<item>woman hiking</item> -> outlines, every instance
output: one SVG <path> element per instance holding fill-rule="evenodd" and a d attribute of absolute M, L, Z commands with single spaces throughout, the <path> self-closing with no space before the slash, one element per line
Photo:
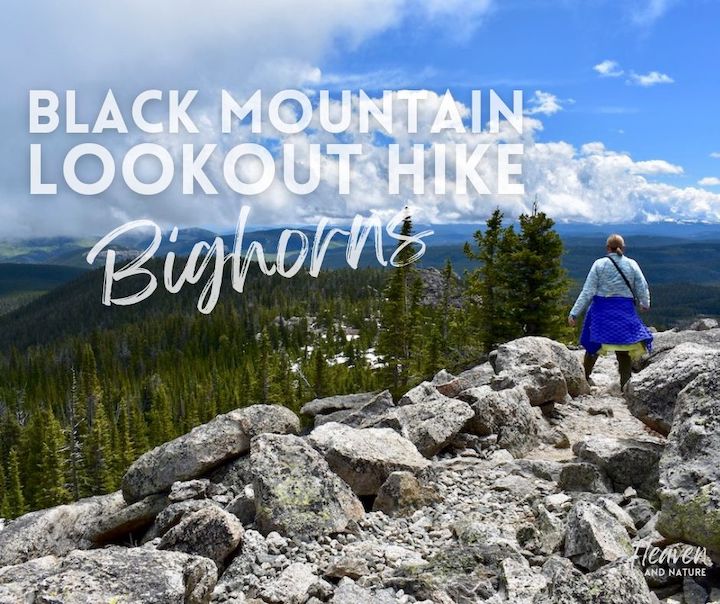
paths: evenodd
<path fill-rule="evenodd" d="M 643 311 L 650 308 L 650 296 L 647 282 L 637 262 L 624 256 L 625 242 L 621 235 L 613 234 L 606 241 L 607 255 L 595 261 L 590 270 L 583 287 L 570 313 L 568 321 L 571 326 L 575 325 L 578 316 L 587 309 L 579 342 L 585 350 L 584 364 L 585 374 L 588 380 L 599 355 L 614 351 L 618 360 L 621 391 L 630 378 L 632 361 L 651 349 L 653 337 L 636 312 L 636 303 Z"/>

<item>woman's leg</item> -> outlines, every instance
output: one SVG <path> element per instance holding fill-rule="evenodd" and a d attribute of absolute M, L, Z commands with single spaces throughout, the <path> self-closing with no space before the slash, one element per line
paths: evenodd
<path fill-rule="evenodd" d="M 584 356 L 583 364 L 584 366 L 585 376 L 588 381 L 593 370 L 595 364 L 598 358 L 598 355 L 591 355 L 586 352 Z"/>
<path fill-rule="evenodd" d="M 616 351 L 616 357 L 618 361 L 619 367 L 621 389 L 623 389 L 625 385 L 630 379 L 632 370 L 632 360 L 628 351 Z"/>

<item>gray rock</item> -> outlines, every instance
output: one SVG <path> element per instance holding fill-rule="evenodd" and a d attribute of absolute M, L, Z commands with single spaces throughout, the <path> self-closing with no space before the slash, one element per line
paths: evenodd
<path fill-rule="evenodd" d="M 225 510 L 236 516 L 242 524 L 249 524 L 253 522 L 255 518 L 255 502 L 254 491 L 251 484 L 245 486 L 242 493 L 238 495 L 226 506 Z"/>
<path fill-rule="evenodd" d="M 393 597 L 389 591 L 385 590 L 374 592 L 370 590 L 359 586 L 349 579 L 344 577 L 340 582 L 333 596 L 332 600 L 330 600 L 331 604 L 397 604 L 397 600 Z"/>
<path fill-rule="evenodd" d="M 709 373 L 698 377 L 683 390 L 678 397 L 673 427 L 668 437 L 667 445 L 660 462 L 660 487 L 659 491 L 661 510 L 656 529 L 666 537 L 707 548 L 710 552 L 720 552 L 720 465 L 718 458 L 720 447 L 720 373 Z"/>
<path fill-rule="evenodd" d="M 422 485 L 412 473 L 404 471 L 399 471 L 391 473 L 378 492 L 373 505 L 373 511 L 381 511 L 390 516 L 407 516 L 412 514 L 418 509 L 438 500 L 439 496 L 431 489 Z"/>
<path fill-rule="evenodd" d="M 257 591 L 260 587 L 260 581 L 256 576 L 256 571 L 259 561 L 267 557 L 268 553 L 268 547 L 264 538 L 259 532 L 251 529 L 244 532 L 241 546 L 232 560 L 220 577 L 215 592 L 220 593 L 244 593 L 251 597 L 257 596 Z M 248 580 L 254 584 L 249 585 Z"/>
<path fill-rule="evenodd" d="M 280 604 L 303 604 L 307 599 L 307 595 L 310 588 L 313 584 L 317 582 L 316 568 L 312 565 L 301 563 L 294 563 L 289 566 L 282 572 L 278 578 L 265 586 L 261 590 L 260 595 L 263 601 Z"/>
<path fill-rule="evenodd" d="M 642 498 L 633 498 L 623 507 L 633 520 L 636 529 L 639 529 L 646 525 L 649 520 L 655 515 L 656 509 L 650 501 Z"/>
<path fill-rule="evenodd" d="M 263 433 L 297 433 L 300 427 L 298 417 L 286 407 L 271 405 L 255 405 L 217 416 L 209 422 L 195 428 L 188 433 L 147 452 L 132 464 L 123 478 L 122 491 L 126 501 L 134 502 L 150 494 L 165 491 L 177 480 L 187 480 L 201 476 L 229 459 L 244 454 L 249 450 L 251 437 Z"/>
<path fill-rule="evenodd" d="M 704 331 L 720 327 L 720 323 L 716 319 L 710 318 L 700 318 L 692 323 L 688 328 L 689 330 L 700 331 Z"/>
<path fill-rule="evenodd" d="M 548 595 L 536 600 L 535 604 L 653 604 L 653 597 L 644 579 L 642 572 L 628 560 L 622 559 L 604 566 L 594 572 L 584 575 L 576 570 L 559 566 L 555 567 Z"/>
<path fill-rule="evenodd" d="M 604 493 L 608 493 L 612 492 L 612 484 L 603 470 L 593 464 L 585 462 L 578 462 L 574 463 L 568 463 L 563 466 L 558 482 L 558 486 L 561 490 L 575 492 Z"/>
<path fill-rule="evenodd" d="M 213 471 L 208 477 L 213 484 L 222 484 L 237 494 L 241 492 L 245 485 L 251 483 L 253 479 L 251 463 L 249 454 L 243 456 L 222 465 Z"/>
<path fill-rule="evenodd" d="M 178 481 L 172 484 L 168 498 L 171 502 L 177 502 L 192 499 L 196 499 L 207 498 L 211 482 L 207 479 L 196 479 L 188 481 Z"/>
<path fill-rule="evenodd" d="M 203 556 L 212 560 L 218 565 L 222 565 L 229 555 L 233 553 L 240 543 L 244 531 L 241 523 L 235 516 L 215 506 L 209 506 L 186 515 L 162 537 L 158 549 L 165 549 Z"/>
<path fill-rule="evenodd" d="M 691 343 L 698 344 L 717 349 L 720 348 L 720 328 L 713 328 L 701 331 L 691 330 L 676 331 L 672 330 L 661 332 L 654 334 L 653 349 L 651 354 L 644 361 L 644 365 L 652 364 L 660 361 L 670 350 L 683 343 Z"/>
<path fill-rule="evenodd" d="M 565 536 L 565 523 L 555 514 L 549 511 L 541 504 L 539 504 L 536 518 L 537 536 L 537 548 L 542 554 L 549 555 L 555 552 L 560 548 Z"/>
<path fill-rule="evenodd" d="M 541 406 L 556 402 L 564 402 L 568 394 L 566 382 L 560 369 L 549 361 L 542 365 L 524 367 L 519 371 L 503 371 L 498 373 L 491 383 L 492 389 L 501 390 L 518 387 L 525 390 L 531 405 L 536 406 Z"/>
<path fill-rule="evenodd" d="M 663 444 L 657 441 L 633 439 L 623 439 L 601 436 L 595 436 L 579 442 L 573 446 L 574 453 L 581 459 L 595 464 L 605 472 L 609 477 L 615 490 L 622 493 L 630 485 L 643 497 L 649 499 L 655 499 L 658 483 L 658 464 L 664 448 Z"/>
<path fill-rule="evenodd" d="M 168 530 L 174 526 L 186 515 L 211 506 L 218 507 L 218 504 L 208 499 L 203 499 L 199 500 L 189 500 L 180 502 L 172 503 L 162 510 L 157 516 L 152 526 L 143 538 L 143 543 L 146 543 L 165 534 Z"/>
<path fill-rule="evenodd" d="M 390 427 L 398 425 L 400 434 L 413 443 L 421 454 L 427 457 L 431 457 L 446 447 L 453 437 L 463 430 L 469 419 L 474 416 L 474 412 L 466 402 L 446 397 L 437 392 L 432 396 L 420 402 L 395 408 L 386 414 Z"/>
<path fill-rule="evenodd" d="M 553 365 L 561 371 L 564 377 L 568 393 L 573 397 L 588 393 L 590 389 L 584 375 L 584 370 L 578 357 L 565 346 L 547 338 L 530 336 L 509 342 L 498 347 L 494 362 L 494 366 L 497 373 L 506 372 L 519 375 L 527 368 L 539 366 L 549 367 Z"/>
<path fill-rule="evenodd" d="M 167 496 L 160 494 L 155 494 L 147 497 L 137 502 L 114 511 L 110 511 L 98 519 L 97 524 L 89 529 L 86 534 L 95 544 L 103 544 L 120 539 L 130 534 L 140 532 L 152 524 L 158 514 L 166 508 L 169 502 Z"/>
<path fill-rule="evenodd" d="M 500 581 L 508 601 L 514 604 L 532 604 L 535 596 L 539 594 L 545 590 L 548 580 L 542 573 L 533 571 L 527 561 L 523 558 L 519 560 L 512 558 L 508 558 L 500 562 Z"/>
<path fill-rule="evenodd" d="M 360 408 L 374 398 L 378 392 L 367 392 L 363 393 L 333 396 L 315 399 L 305 404 L 301 409 L 301 413 L 308 416 L 313 417 L 317 415 L 328 414 L 336 411 Z"/>
<path fill-rule="evenodd" d="M 21 564 L 0 569 L 0 602 L 61 602 L 65 604 L 88 604 L 116 602 L 131 602 L 161 604 L 204 604 L 208 602 L 217 579 L 217 571 L 214 563 L 206 558 L 179 553 L 140 548 L 125 548 L 114 546 L 103 549 L 87 551 L 74 550 L 63 558 L 49 556 Z"/>
<path fill-rule="evenodd" d="M 338 579 L 345 577 L 355 580 L 363 576 L 370 574 L 370 570 L 368 566 L 367 561 L 361 558 L 349 556 L 334 557 L 328 565 L 323 574 L 327 577 Z"/>
<path fill-rule="evenodd" d="M 393 430 L 386 428 L 357 429 L 337 423 L 329 423 L 315 429 L 309 436 L 309 440 L 323 455 L 332 470 L 351 486 L 354 492 L 359 495 L 375 495 L 392 472 L 401 470 L 417 472 L 429 466 L 429 462 L 420 454 L 414 444 Z"/>
<path fill-rule="evenodd" d="M 597 569 L 607 563 L 632 554 L 632 549 L 629 537 L 626 531 L 618 521 L 604 510 L 593 504 L 586 501 L 579 501 L 573 508 L 568 516 L 564 551 L 564 555 L 580 567 L 592 571 Z"/>
<path fill-rule="evenodd" d="M 343 410 L 327 415 L 318 415 L 315 419 L 315 427 L 334 421 L 358 428 L 372 427 L 388 411 L 394 407 L 394 403 L 391 393 L 387 390 L 378 394 L 369 401 L 358 408 L 353 410 Z"/>
<path fill-rule="evenodd" d="M 459 397 L 470 405 L 474 413 L 474 418 L 468 422 L 467 431 L 482 436 L 493 434 L 498 434 L 497 445 L 511 452 L 514 456 L 518 457 L 528 452 L 537 446 L 539 429 L 538 420 L 523 389 L 515 388 L 509 390 L 497 391 L 488 386 L 482 386 L 464 391 Z"/>
<path fill-rule="evenodd" d="M 648 426 L 665 435 L 669 433 L 672 423 L 677 396 L 682 389 L 700 374 L 720 371 L 720 348 L 715 349 L 692 343 L 683 343 L 672 349 L 659 360 L 635 375 L 628 384 L 626 396 L 629 410 Z"/>
<path fill-rule="evenodd" d="M 98 537 L 103 531 L 110 531 L 114 526 L 106 522 L 106 518 L 114 516 L 126 507 L 120 491 L 112 494 L 84 499 L 74 503 L 28 513 L 8 523 L 0 533 L 0 566 L 4 566 L 21 563 L 31 559 L 49 555 L 62 556 L 75 549 L 88 549 L 94 545 L 92 537 Z"/>
<path fill-rule="evenodd" d="M 251 453 L 254 476 L 253 484 L 256 504 L 256 522 L 264 534 L 275 531 L 301 539 L 308 539 L 321 535 L 344 531 L 349 522 L 360 520 L 364 514 L 363 506 L 347 484 L 333 474 L 324 458 L 304 440 L 296 436 L 264 434 L 253 439 Z"/>
<path fill-rule="evenodd" d="M 487 362 L 463 372 L 446 382 L 437 382 L 434 378 L 433 383 L 440 394 L 451 398 L 455 398 L 463 391 L 471 388 L 489 385 L 495 376 L 494 368 Z"/>
<path fill-rule="evenodd" d="M 398 406 L 402 406 L 419 403 L 439 396 L 439 393 L 435 385 L 429 381 L 424 381 L 410 390 L 402 396 L 398 402 Z"/>

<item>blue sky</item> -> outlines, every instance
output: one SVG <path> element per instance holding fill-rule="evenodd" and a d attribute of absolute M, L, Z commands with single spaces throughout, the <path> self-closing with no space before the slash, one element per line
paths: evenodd
<path fill-rule="evenodd" d="M 381 83 L 381 74 L 403 74 L 406 86 L 431 88 L 441 92 L 450 86 L 454 92 L 472 88 L 493 88 L 506 92 L 519 86 L 529 95 L 539 89 L 558 96 L 563 110 L 544 120 L 543 140 L 565 140 L 579 145 L 592 140 L 601 140 L 610 148 L 629 151 L 637 159 L 661 158 L 683 166 L 685 174 L 675 177 L 674 182 L 692 184 L 706 175 L 720 176 L 720 162 L 709 155 L 720 150 L 720 122 L 713 110 L 720 93 L 720 3 L 709 1 L 628 2 L 512 0 L 494 3 L 469 34 L 453 35 L 453 31 L 439 33 L 431 24 L 412 22 L 365 42 L 353 53 L 336 53 L 324 64 L 328 73 L 375 73 Z M 646 74 L 656 71 L 668 75 L 674 83 L 645 86 L 632 84 L 631 73 Z M 607 60 L 616 61 L 624 73 L 618 77 L 602 77 L 593 67 Z"/>
<path fill-rule="evenodd" d="M 357 213 L 390 212 L 406 202 L 417 206 L 425 221 L 480 221 L 497 204 L 513 216 L 526 209 L 534 195 L 556 220 L 586 222 L 693 220 L 720 222 L 720 122 L 717 117 L 720 3 L 710 0 L 271 0 L 262 2 L 231 0 L 171 0 L 110 2 L 30 0 L 5 7 L 0 33 L 2 95 L 0 105 L 0 236 L 65 234 L 98 235 L 128 220 L 151 218 L 164 226 L 232 225 L 242 203 L 252 204 L 255 223 L 310 223 L 324 215 L 340 221 Z M 146 88 L 192 88 L 209 98 L 222 87 L 241 96 L 259 87 L 269 93 L 283 88 L 322 89 L 426 89 L 441 94 L 448 88 L 460 102 L 468 103 L 470 89 L 495 89 L 508 99 L 513 88 L 524 90 L 529 123 L 523 169 L 527 194 L 522 198 L 461 198 L 406 195 L 391 199 L 372 175 L 386 169 L 380 148 L 372 147 L 354 175 L 359 185 L 357 194 L 342 200 L 327 186 L 308 199 L 296 199 L 275 188 L 261 198 L 249 200 L 226 194 L 213 198 L 180 198 L 175 189 L 150 200 L 130 194 L 119 184 L 97 198 L 84 198 L 62 188 L 54 198 L 31 197 L 28 184 L 28 143 L 38 141 L 27 134 L 27 96 L 29 88 L 77 89 L 81 110 L 88 110 L 111 87 L 121 101 Z M 51 174 L 69 147 L 83 141 L 61 133 L 43 139 Z M 107 136 L 99 141 L 119 153 L 140 141 Z"/>

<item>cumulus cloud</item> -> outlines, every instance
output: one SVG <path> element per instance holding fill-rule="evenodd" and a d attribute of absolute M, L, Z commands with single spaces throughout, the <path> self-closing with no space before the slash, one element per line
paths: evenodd
<path fill-rule="evenodd" d="M 527 102 L 528 108 L 524 111 L 528 115 L 534 115 L 538 114 L 547 115 L 552 115 L 562 110 L 563 109 L 557 96 L 551 93 L 538 90 L 536 90 L 531 98 Z"/>
<path fill-rule="evenodd" d="M 605 60 L 597 64 L 592 68 L 603 77 L 618 77 L 623 76 L 624 72 L 616 61 L 612 60 Z"/>
<path fill-rule="evenodd" d="M 637 85 L 644 87 L 648 87 L 660 84 L 671 84 L 675 82 L 669 75 L 656 71 L 651 71 L 650 73 L 644 74 L 631 73 L 628 82 Z"/>
<path fill-rule="evenodd" d="M 720 178 L 716 177 L 704 177 L 698 181 L 698 184 L 702 186 L 720 186 Z"/>

